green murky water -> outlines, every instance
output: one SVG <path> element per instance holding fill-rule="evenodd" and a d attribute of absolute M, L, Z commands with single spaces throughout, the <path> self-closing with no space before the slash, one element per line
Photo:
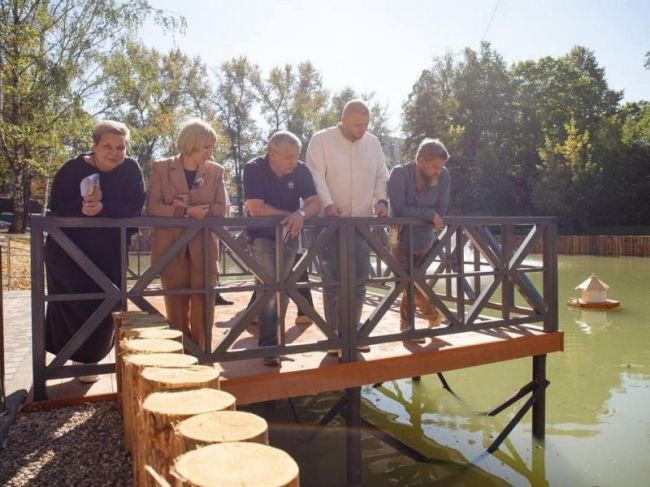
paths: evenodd
<path fill-rule="evenodd" d="M 497 404 L 530 380 L 532 359 L 524 359 L 446 373 L 445 377 L 459 397 L 444 390 L 436 375 L 423 377 L 421 381 L 402 380 L 386 383 L 380 388 L 364 387 L 362 413 L 364 417 L 431 460 L 419 463 L 375 438 L 366 428 L 362 432 L 364 486 L 442 485 L 480 485 L 641 486 L 650 484 L 650 295 L 650 259 L 625 257 L 559 256 L 560 303 L 579 292 L 572 289 L 593 272 L 611 286 L 610 297 L 622 301 L 621 309 L 597 312 L 560 306 L 560 327 L 565 333 L 565 352 L 549 355 L 546 372 L 551 383 L 547 391 L 547 433 L 543 443 L 531 439 L 531 413 L 526 415 L 496 454 L 485 454 L 485 449 L 520 408 L 522 400 L 493 419 L 475 414 Z M 302 486 L 345 486 L 344 434 L 339 417 L 331 428 L 317 430 L 319 435 L 309 441 L 312 430 L 304 425 L 317 421 L 339 398 L 336 394 L 294 400 L 301 423 L 295 424 L 288 403 L 278 402 L 273 410 L 261 411 L 274 422 L 271 434 L 272 443 L 288 450 L 300 464 Z"/>

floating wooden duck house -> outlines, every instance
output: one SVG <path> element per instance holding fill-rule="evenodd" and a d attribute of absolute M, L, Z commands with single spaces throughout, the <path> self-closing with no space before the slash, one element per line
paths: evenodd
<path fill-rule="evenodd" d="M 580 298 L 569 298 L 568 304 L 575 307 L 597 309 L 606 309 L 618 307 L 621 303 L 617 300 L 609 299 L 607 295 L 609 286 L 601 280 L 594 274 L 593 274 L 574 289 L 583 291 Z"/>

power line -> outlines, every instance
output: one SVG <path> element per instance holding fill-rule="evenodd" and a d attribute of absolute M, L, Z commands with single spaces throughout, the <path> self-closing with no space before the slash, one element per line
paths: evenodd
<path fill-rule="evenodd" d="M 483 36 L 482 41 L 483 42 L 485 41 L 495 15 L 499 4 L 499 0 L 496 0 L 495 5 L 488 23 Z"/>

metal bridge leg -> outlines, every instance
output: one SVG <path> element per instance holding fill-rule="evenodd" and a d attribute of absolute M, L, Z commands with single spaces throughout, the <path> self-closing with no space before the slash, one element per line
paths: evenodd
<path fill-rule="evenodd" d="M 534 437 L 542 439 L 545 435 L 545 387 L 542 387 L 537 400 L 533 403 L 532 410 L 532 432 Z M 533 381 L 537 384 L 543 384 L 547 383 L 546 376 L 546 355 L 533 356 Z"/>
<path fill-rule="evenodd" d="M 345 394 L 348 398 L 346 413 L 346 474 L 348 486 L 360 486 L 362 482 L 362 463 L 361 440 L 361 433 L 360 429 L 361 423 L 361 387 L 347 389 Z"/>

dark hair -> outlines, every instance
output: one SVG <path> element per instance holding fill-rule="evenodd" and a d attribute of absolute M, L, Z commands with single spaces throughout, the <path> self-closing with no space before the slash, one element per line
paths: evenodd
<path fill-rule="evenodd" d="M 416 159 L 421 156 L 423 159 L 428 161 L 435 158 L 441 158 L 446 162 L 449 158 L 449 154 L 443 143 L 439 139 L 425 138 L 420 144 L 417 151 L 416 155 Z"/>

